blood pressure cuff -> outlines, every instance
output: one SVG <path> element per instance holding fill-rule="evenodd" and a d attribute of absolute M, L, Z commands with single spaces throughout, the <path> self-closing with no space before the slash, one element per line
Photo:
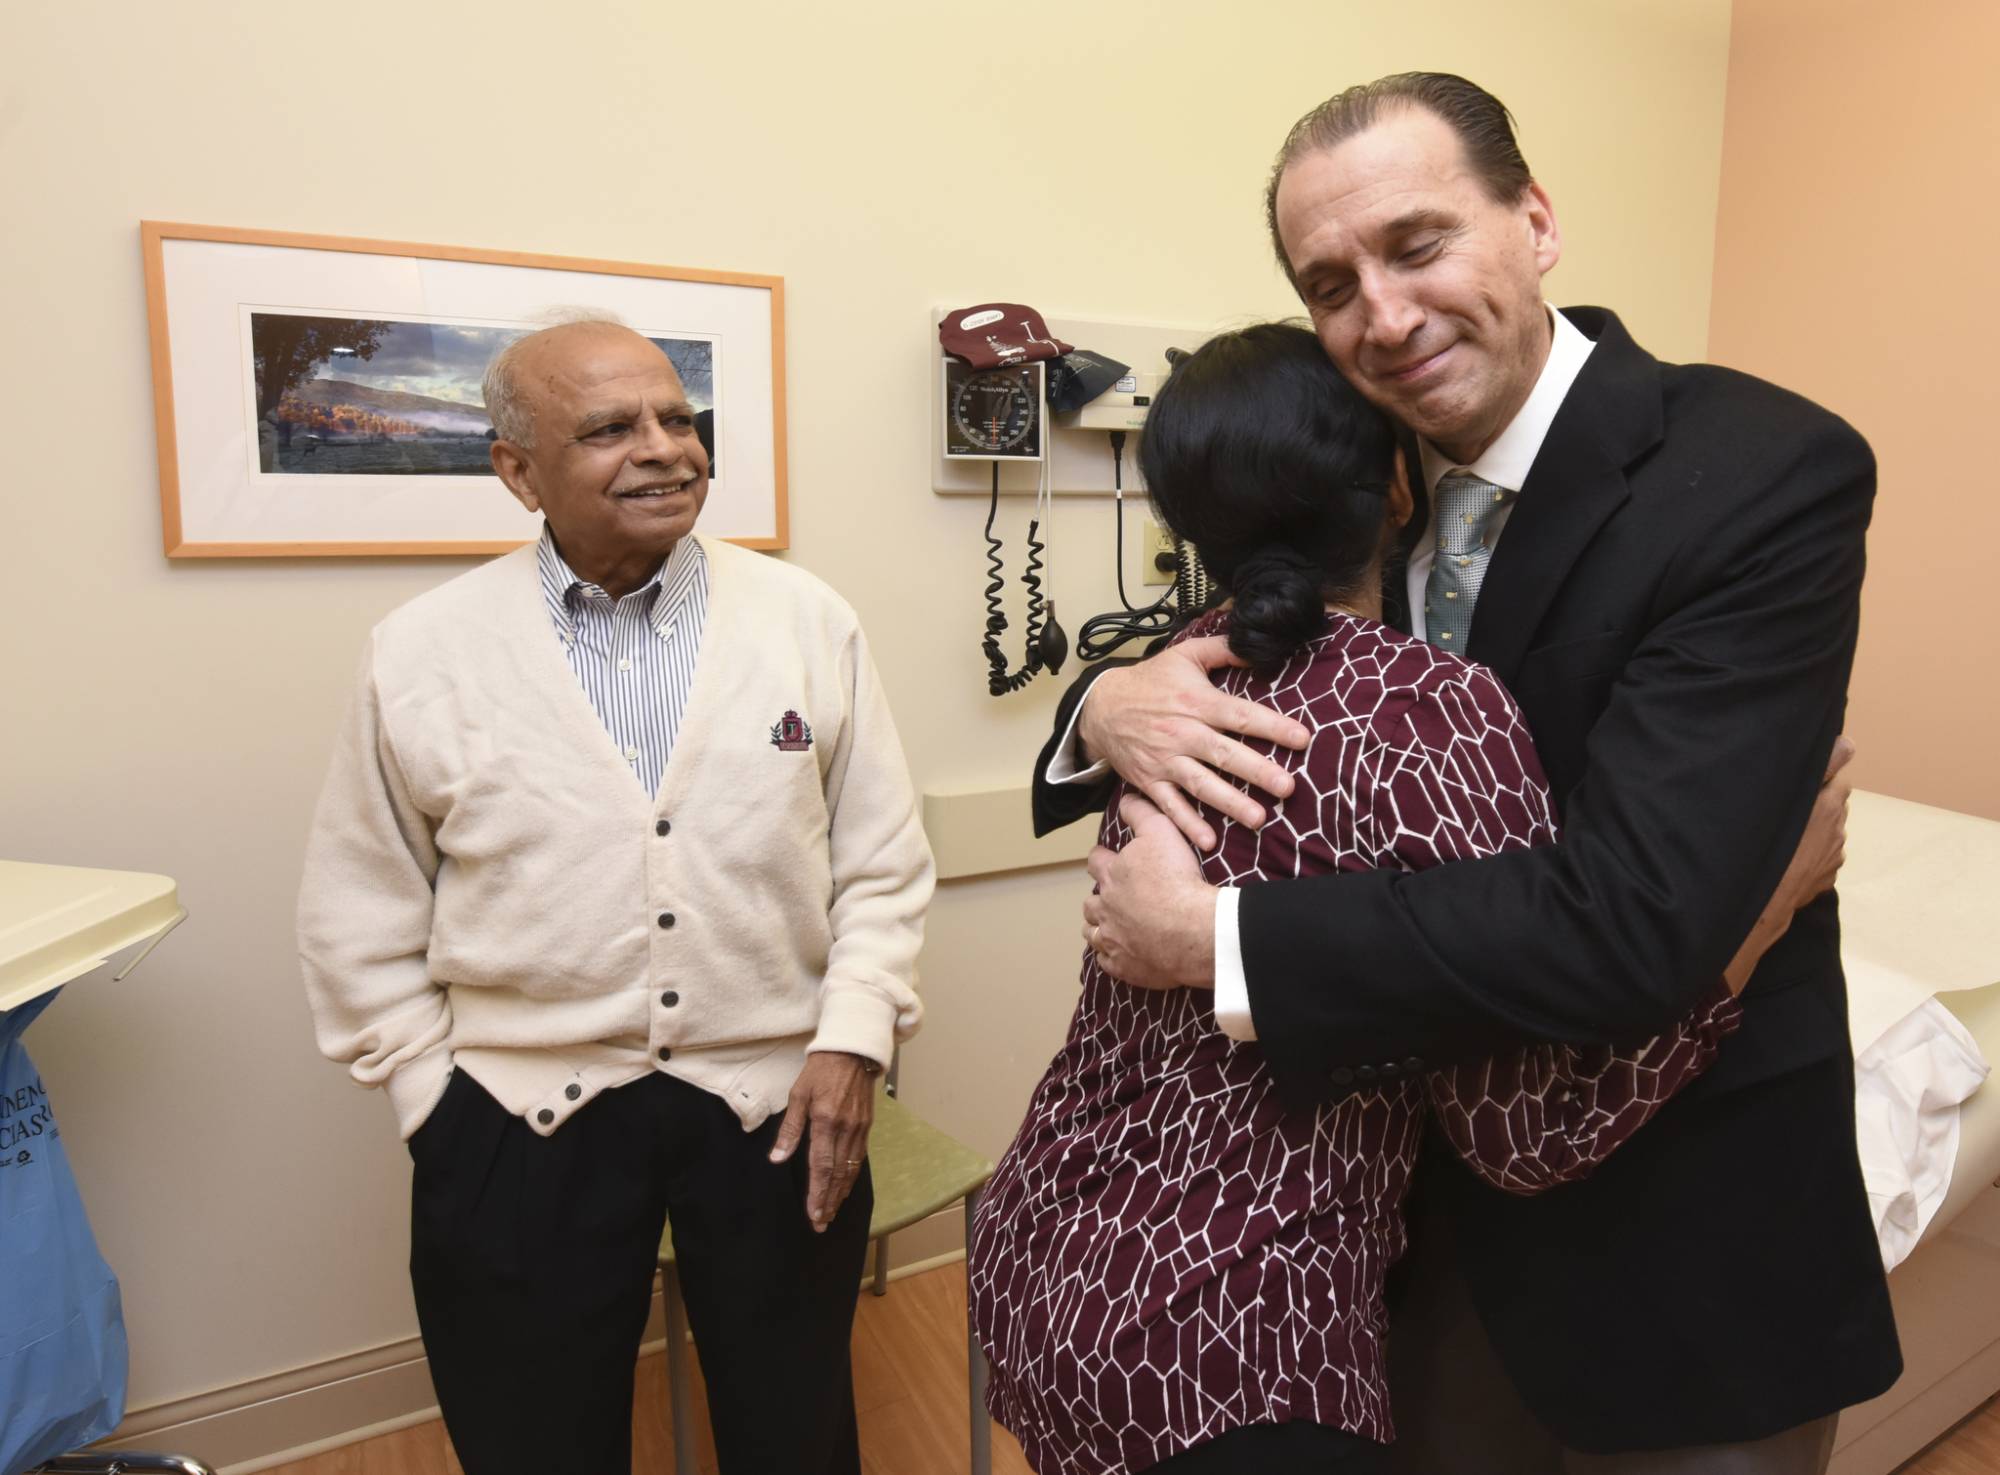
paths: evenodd
<path fill-rule="evenodd" d="M 1048 401 L 1051 409 L 1058 412 L 1071 412 L 1079 409 L 1105 392 L 1130 371 L 1128 366 L 1102 355 L 1080 350 L 1074 350 L 1050 362 L 1046 372 Z"/>
<path fill-rule="evenodd" d="M 989 303 L 947 312 L 938 327 L 942 349 L 980 369 L 1019 365 L 1056 358 L 1071 351 L 1071 345 L 1053 337 L 1041 315 L 1035 309 L 1016 303 Z"/>

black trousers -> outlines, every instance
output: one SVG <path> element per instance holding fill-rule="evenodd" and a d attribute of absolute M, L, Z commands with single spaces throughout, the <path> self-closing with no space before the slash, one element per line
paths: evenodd
<path fill-rule="evenodd" d="M 1372 1475 L 1389 1470 L 1386 1448 L 1361 1437 L 1314 1423 L 1296 1421 L 1283 1424 L 1256 1424 L 1236 1428 L 1148 1468 L 1146 1475 L 1320 1475 Z"/>
<path fill-rule="evenodd" d="M 459 1069 L 432 1115 L 409 1142 L 414 1164 L 411 1271 L 422 1334 L 448 1432 L 467 1475 L 629 1475 L 634 1371 L 663 1224 L 671 1213 L 676 1263 L 705 1376 L 719 1462 L 723 1475 L 860 1475 L 848 1345 L 873 1202 L 867 1167 L 827 1232 L 815 1235 L 805 1214 L 807 1147 L 782 1166 L 767 1161 L 780 1118 L 749 1134 L 720 1098 L 658 1072 L 597 1098 L 548 1138 L 540 1137 Z"/>

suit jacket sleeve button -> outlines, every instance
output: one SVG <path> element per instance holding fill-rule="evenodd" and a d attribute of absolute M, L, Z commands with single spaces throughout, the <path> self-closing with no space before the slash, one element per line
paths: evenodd
<path fill-rule="evenodd" d="M 1355 1072 L 1350 1068 L 1342 1066 L 1333 1068 L 1329 1073 L 1329 1079 L 1333 1085 L 1345 1087 L 1352 1084 L 1355 1078 Z"/>

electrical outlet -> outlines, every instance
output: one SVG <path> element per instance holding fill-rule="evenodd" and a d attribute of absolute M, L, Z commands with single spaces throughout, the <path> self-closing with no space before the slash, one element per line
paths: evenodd
<path fill-rule="evenodd" d="M 1148 585 L 1171 585 L 1175 578 L 1174 541 L 1173 534 L 1149 516 L 1143 523 L 1142 557 L 1143 563 L 1142 583 Z"/>

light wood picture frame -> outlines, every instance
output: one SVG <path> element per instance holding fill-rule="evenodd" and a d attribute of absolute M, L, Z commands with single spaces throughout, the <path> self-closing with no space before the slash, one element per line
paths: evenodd
<path fill-rule="evenodd" d="M 701 532 L 760 550 L 788 547 L 784 362 L 784 290 L 781 276 L 262 230 L 141 221 L 150 332 L 164 552 L 171 558 L 487 555 L 506 551 L 536 537 L 540 520 L 511 497 L 485 462 L 491 434 L 478 383 L 488 356 L 510 338 L 546 325 L 552 313 L 606 312 L 655 340 L 675 363 L 715 447 L 715 466 Z"/>

